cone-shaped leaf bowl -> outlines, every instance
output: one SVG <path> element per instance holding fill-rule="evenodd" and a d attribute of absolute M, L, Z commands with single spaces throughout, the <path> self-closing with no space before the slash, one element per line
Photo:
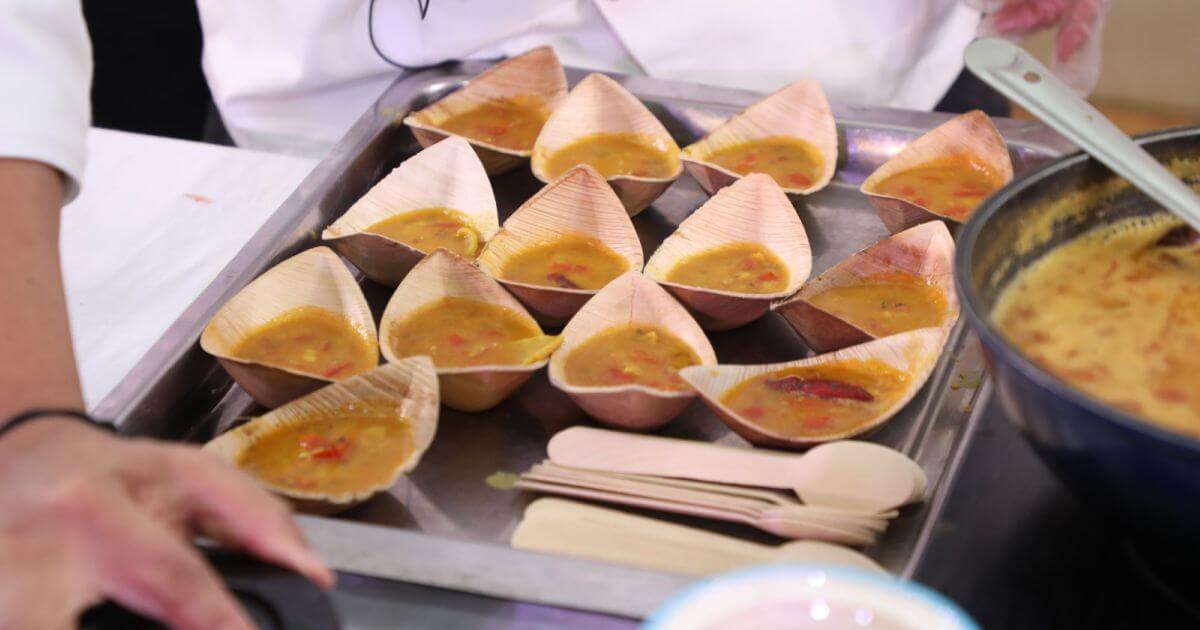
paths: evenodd
<path fill-rule="evenodd" d="M 505 266 L 516 255 L 529 248 L 572 234 L 596 239 L 627 261 L 629 270 L 640 272 L 643 265 L 642 247 L 635 229 L 619 200 L 600 174 L 588 165 L 573 168 L 537 193 L 513 213 L 490 241 L 478 258 L 479 267 L 499 281 L 528 307 L 538 321 L 545 325 L 562 325 L 584 305 L 597 291 L 592 290 L 554 287 L 507 280 L 504 275 Z"/>
<path fill-rule="evenodd" d="M 565 366 L 572 351 L 595 336 L 611 328 L 629 324 L 647 324 L 667 331 L 676 336 L 696 354 L 702 366 L 716 365 L 716 355 L 704 332 L 683 307 L 655 282 L 637 273 L 628 273 L 611 282 L 584 305 L 563 330 L 563 345 L 550 359 L 549 376 L 551 384 L 566 393 L 588 414 L 610 426 L 642 431 L 657 428 L 682 413 L 695 397 L 695 391 L 670 391 L 634 384 L 611 386 L 583 386 L 571 384 L 567 378 Z"/>
<path fill-rule="evenodd" d="M 949 120 L 916 139 L 882 165 L 863 182 L 860 189 L 867 196 L 882 221 L 893 234 L 934 219 L 939 219 L 958 223 L 957 219 L 945 216 L 915 202 L 880 192 L 879 185 L 891 176 L 943 159 L 952 158 L 965 159 L 990 174 L 997 189 L 1013 178 L 1013 168 L 1006 144 L 990 118 L 980 110 L 973 110 Z"/>
<path fill-rule="evenodd" d="M 375 282 L 394 287 L 428 253 L 383 235 L 367 231 L 369 227 L 390 218 L 432 208 L 446 208 L 462 214 L 479 234 L 480 247 L 498 231 L 497 207 L 492 187 L 481 163 L 465 140 L 455 137 L 431 146 L 405 161 L 374 186 L 344 214 L 323 231 L 322 238 Z"/>
<path fill-rule="evenodd" d="M 842 261 L 805 285 L 794 296 L 773 305 L 772 309 L 784 317 L 815 353 L 823 353 L 866 342 L 880 336 L 864 329 L 862 321 L 857 322 L 836 315 L 812 303 L 814 297 L 835 288 L 866 285 L 883 282 L 898 275 L 926 283 L 940 294 L 945 303 L 940 325 L 948 329 L 956 322 L 959 314 L 959 305 L 954 287 L 952 271 L 955 242 L 942 221 L 930 221 L 908 229 L 878 242 Z M 893 308 L 911 308 L 911 305 L 880 304 L 878 310 Z"/>
<path fill-rule="evenodd" d="M 764 174 L 751 174 L 722 189 L 684 221 L 660 246 L 646 264 L 645 274 L 667 288 L 707 330 L 726 330 L 749 323 L 767 312 L 772 301 L 791 295 L 808 279 L 812 264 L 811 251 L 805 229 L 790 201 L 773 179 Z M 743 293 L 680 284 L 667 281 L 672 268 L 685 259 L 709 250 L 738 243 L 753 243 L 761 246 L 783 261 L 788 275 L 785 290 L 771 293 Z"/>
<path fill-rule="evenodd" d="M 663 193 L 682 172 L 683 168 L 679 160 L 679 148 L 662 123 L 634 96 L 613 79 L 600 74 L 591 74 L 579 83 L 551 116 L 543 128 L 534 147 L 531 159 L 531 171 L 540 180 L 548 183 L 553 179 L 546 169 L 549 160 L 557 151 L 584 137 L 602 133 L 631 133 L 646 139 L 672 162 L 674 169 L 670 176 L 658 178 L 623 175 L 612 177 L 608 181 L 631 216 L 641 212 Z"/>
<path fill-rule="evenodd" d="M 451 117 L 470 110 L 490 101 L 505 99 L 527 99 L 543 107 L 549 113 L 553 112 L 567 95 L 567 84 L 564 71 L 553 49 L 548 46 L 541 46 L 499 63 L 474 78 L 465 86 L 423 109 L 409 115 L 403 120 L 423 147 L 428 147 L 450 136 L 462 137 L 439 127 Z M 489 175 L 497 175 L 518 167 L 529 158 L 531 151 L 508 148 L 471 138 L 465 138 L 471 144 Z"/>
<path fill-rule="evenodd" d="M 315 307 L 345 318 L 376 353 L 378 346 L 375 324 L 368 305 L 354 277 L 340 258 L 329 248 L 316 246 L 276 265 L 251 282 L 221 308 L 203 331 L 200 341 L 202 349 L 216 357 L 223 367 L 256 402 L 268 407 L 276 407 L 330 383 L 332 379 L 283 368 L 246 361 L 235 356 L 234 350 L 251 333 L 285 313 L 301 307 Z"/>
<path fill-rule="evenodd" d="M 407 457 L 399 458 L 383 482 L 367 483 L 350 491 L 330 492 L 317 485 L 309 490 L 261 481 L 268 489 L 291 500 L 300 510 L 311 513 L 328 514 L 346 510 L 392 487 L 399 478 L 415 468 L 434 438 L 438 420 L 438 388 L 432 364 L 428 357 L 413 357 L 381 366 L 347 380 L 328 385 L 221 435 L 209 442 L 204 449 L 236 465 L 240 463 L 247 450 L 266 436 L 296 425 L 322 419 L 332 419 L 336 424 L 340 414 L 351 414 L 366 407 L 377 413 L 383 410 L 397 422 L 407 424 L 412 449 Z"/>
<path fill-rule="evenodd" d="M 940 328 L 925 328 L 888 337 L 816 357 L 783 363 L 756 365 L 690 366 L 680 371 L 681 376 L 698 391 L 704 401 L 723 422 L 745 439 L 755 445 L 790 448 L 801 448 L 824 442 L 849 438 L 863 434 L 882 425 L 910 402 L 930 376 L 947 337 L 947 330 Z M 868 361 L 874 359 L 907 374 L 903 394 L 886 408 L 868 420 L 844 431 L 785 434 L 769 429 L 753 419 L 743 417 L 721 401 L 730 390 L 751 378 L 795 367 L 819 366 L 844 361 Z"/>
<path fill-rule="evenodd" d="M 536 323 L 520 303 L 491 278 L 470 263 L 443 250 L 437 250 L 416 266 L 405 280 L 400 284 L 387 305 L 380 324 L 380 344 L 383 355 L 388 362 L 401 361 L 392 341 L 395 326 L 419 309 L 444 298 L 463 298 L 493 304 L 510 310 L 536 328 Z M 507 365 L 487 365 L 437 368 L 442 403 L 453 409 L 469 412 L 482 411 L 498 404 L 514 392 L 547 362 L 546 358 L 557 346 L 557 339 L 538 339 L 550 343 L 539 344 L 536 355 L 527 363 Z"/>
<path fill-rule="evenodd" d="M 692 366 L 680 371 L 681 376 L 698 391 L 704 401 L 723 422 L 745 439 L 755 445 L 791 448 L 801 448 L 824 442 L 850 438 L 867 432 L 880 426 L 902 409 L 917 393 L 931 374 L 947 337 L 946 330 L 939 328 L 926 328 L 899 334 L 841 350 L 837 352 L 791 362 L 757 365 Z M 844 431 L 785 434 L 770 429 L 752 419 L 741 416 L 722 402 L 723 397 L 736 386 L 751 378 L 793 367 L 809 367 L 838 362 L 875 359 L 907 375 L 903 395 L 867 421 Z"/>
<path fill-rule="evenodd" d="M 783 185 L 785 192 L 797 194 L 810 194 L 824 188 L 831 180 L 837 167 L 838 145 L 836 123 L 823 90 L 814 79 L 802 79 L 787 86 L 756 102 L 715 129 L 702 139 L 684 148 L 681 157 L 687 170 L 709 195 L 741 178 L 741 174 L 710 161 L 711 156 L 722 149 L 766 138 L 786 137 L 801 140 L 809 144 L 822 159 L 817 177 L 808 185 Z"/>

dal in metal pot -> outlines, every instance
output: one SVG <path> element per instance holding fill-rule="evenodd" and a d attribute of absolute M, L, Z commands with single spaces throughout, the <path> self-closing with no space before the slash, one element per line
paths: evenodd
<path fill-rule="evenodd" d="M 1170 217 L 1157 204 L 1086 155 L 1070 155 L 1014 181 L 985 202 L 959 234 L 955 279 L 966 317 L 981 337 L 1004 408 L 1050 467 L 1081 498 L 1128 529 L 1158 542 L 1175 542 L 1191 547 L 1200 525 L 1200 442 L 1195 431 L 1183 431 L 1169 423 L 1146 421 L 1146 411 L 1121 406 L 1116 392 L 1093 391 L 1037 354 L 1036 345 L 1013 337 L 998 326 L 996 316 L 1013 288 L 1035 276 L 1040 266 L 1055 264 L 1055 255 L 1118 225 L 1169 226 Z M 1193 185 L 1200 181 L 1200 128 L 1162 132 L 1139 140 L 1148 151 Z M 1189 396 L 1200 395 L 1200 372 L 1172 374 Z M 1143 352 L 1136 348 L 1120 348 L 1110 359 L 1121 362 L 1120 352 Z M 1121 326 L 1148 326 L 1147 322 L 1131 320 Z M 1053 311 L 1057 304 L 1047 299 L 1042 307 Z"/>

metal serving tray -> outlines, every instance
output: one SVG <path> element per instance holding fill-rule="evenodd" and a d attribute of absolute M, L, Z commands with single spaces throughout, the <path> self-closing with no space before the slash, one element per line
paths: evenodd
<path fill-rule="evenodd" d="M 465 414 L 443 409 L 437 437 L 418 469 L 389 493 L 337 518 L 304 517 L 301 524 L 314 544 L 337 569 L 362 575 L 407 581 L 513 599 L 635 617 L 644 615 L 689 579 L 682 576 L 510 549 L 507 542 L 532 494 L 495 488 L 484 481 L 496 471 L 519 472 L 545 457 L 545 442 L 555 430 L 585 420 L 582 414 L 547 384 L 544 370 L 510 400 L 486 413 Z M 260 412 L 197 342 L 203 326 L 223 303 L 270 265 L 318 243 L 320 232 L 389 171 L 420 148 L 400 121 L 407 112 L 426 106 L 487 67 L 486 62 L 468 62 L 416 72 L 398 78 L 94 412 L 117 421 L 125 433 L 201 443 L 239 419 Z M 868 553 L 895 575 L 911 576 L 951 482 L 970 427 L 971 410 L 986 396 L 981 356 L 960 323 L 930 381 L 916 399 L 870 439 L 898 448 L 917 460 L 932 480 L 925 503 L 908 508 Z M 815 275 L 888 234 L 857 187 L 870 172 L 918 135 L 947 119 L 949 115 L 835 104 L 840 140 L 838 174 L 829 188 L 795 202 L 812 242 Z M 637 77 L 614 77 L 649 105 L 683 147 L 759 97 L 754 93 Z M 781 318 L 771 314 L 744 328 L 710 335 L 720 361 L 726 363 L 774 362 L 799 358 L 810 352 Z M 650 208 L 634 219 L 647 258 L 676 225 L 708 198 L 686 173 Z M 996 122 L 1009 144 L 1018 172 L 1071 149 L 1070 144 L 1037 122 L 1002 119 Z M 666 434 L 729 444 L 744 444 L 698 401 L 666 429 Z M 541 186 L 525 168 L 493 179 L 502 220 Z M 771 540 L 755 530 L 741 526 L 680 518 L 675 520 L 748 538 Z M 391 291 L 366 281 L 363 288 L 378 317 Z M 567 70 L 573 85 L 585 72 Z"/>

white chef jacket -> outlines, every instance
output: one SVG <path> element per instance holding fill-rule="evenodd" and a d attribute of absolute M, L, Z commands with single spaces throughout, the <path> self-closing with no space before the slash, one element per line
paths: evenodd
<path fill-rule="evenodd" d="M 197 0 L 205 39 L 203 62 L 212 93 L 231 135 L 239 145 L 318 156 L 337 140 L 399 73 L 394 64 L 422 66 L 450 59 L 499 57 L 544 44 L 553 45 L 564 64 L 768 92 L 802 77 L 815 77 L 835 101 L 928 110 L 942 97 L 962 68 L 962 49 L 974 36 L 980 13 L 955 0 L 373 0 Z"/>
<path fill-rule="evenodd" d="M 45 163 L 58 169 L 65 176 L 67 201 L 71 201 L 78 192 L 85 160 L 85 139 L 90 120 L 89 93 L 92 68 L 90 45 L 79 0 L 0 0 L 0 157 L 28 159 Z"/>

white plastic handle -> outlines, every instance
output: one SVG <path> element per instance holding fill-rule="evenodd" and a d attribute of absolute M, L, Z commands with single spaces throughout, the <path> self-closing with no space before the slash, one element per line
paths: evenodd
<path fill-rule="evenodd" d="M 1022 48 L 1002 39 L 984 38 L 970 44 L 963 55 L 966 66 L 982 80 L 1023 107 L 1036 117 L 1072 141 L 1098 160 L 1129 181 L 1167 209 L 1187 221 L 1194 228 L 1200 231 L 1200 196 L 1122 132 L 1115 125 L 1063 83 Z"/>

